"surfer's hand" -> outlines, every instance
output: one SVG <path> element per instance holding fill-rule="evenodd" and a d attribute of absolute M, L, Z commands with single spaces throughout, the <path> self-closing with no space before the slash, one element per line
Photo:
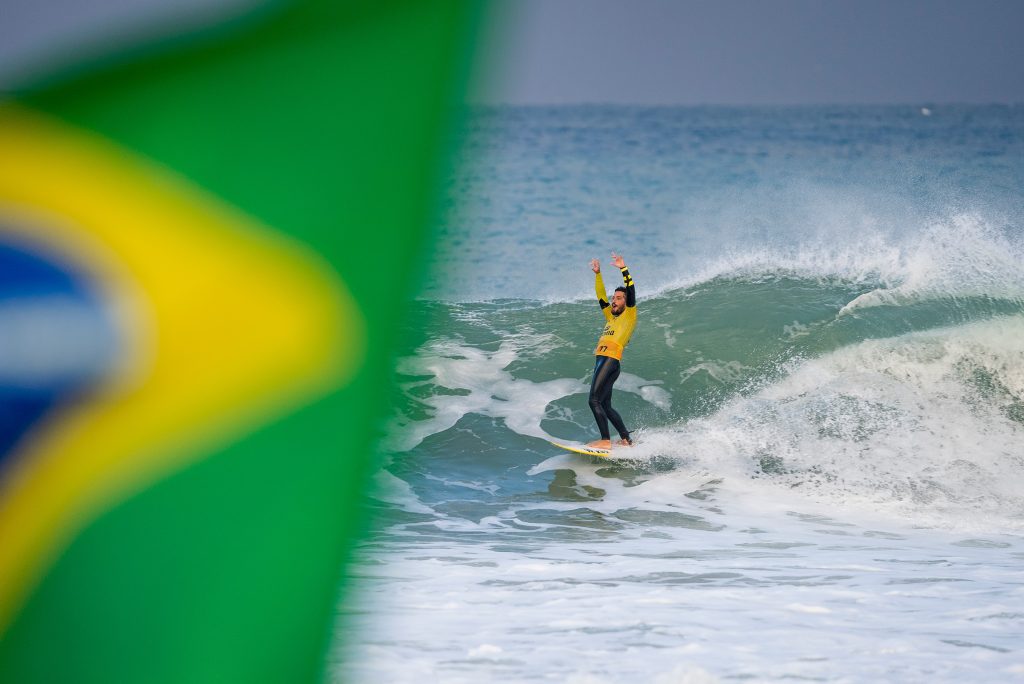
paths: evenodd
<path fill-rule="evenodd" d="M 613 258 L 611 263 L 615 266 L 620 269 L 625 268 L 625 263 L 623 257 L 620 255 L 618 255 L 613 252 L 612 255 Z"/>
<path fill-rule="evenodd" d="M 590 266 L 594 273 L 600 273 L 600 263 L 598 259 L 591 259 Z"/>

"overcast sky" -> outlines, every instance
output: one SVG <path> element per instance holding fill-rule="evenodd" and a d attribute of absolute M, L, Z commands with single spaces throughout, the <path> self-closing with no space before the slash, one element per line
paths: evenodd
<path fill-rule="evenodd" d="M 482 34 L 480 62 L 471 101 L 529 104 L 597 103 L 674 104 L 731 104 L 1024 102 L 1024 0 L 492 0 L 491 21 Z M 65 64 L 69 55 L 104 52 L 109 35 L 131 30 L 140 40 L 181 27 L 199 26 L 266 0 L 0 0 L 0 91 L 22 77 Z"/>
<path fill-rule="evenodd" d="M 498 0 L 482 44 L 486 65 L 471 97 L 473 101 L 542 104 L 580 103 L 695 104 L 731 104 L 1024 102 L 1024 0 Z"/>

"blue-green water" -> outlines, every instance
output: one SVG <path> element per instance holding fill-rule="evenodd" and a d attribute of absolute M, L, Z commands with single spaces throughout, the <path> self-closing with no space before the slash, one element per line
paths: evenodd
<path fill-rule="evenodd" d="M 337 674 L 358 681 L 878 681 L 1007 681 L 1024 671 L 1024 311 L 1024 107 L 717 109 L 499 108 L 474 113 L 464 163 L 451 185 L 435 273 L 411 314 L 377 499 L 378 532 L 362 549 L 357 606 L 346 605 L 339 628 L 348 648 Z M 545 439 L 590 440 L 597 436 L 586 400 L 594 344 L 602 326 L 587 262 L 622 252 L 637 282 L 639 321 L 613 399 L 640 442 L 615 463 L 558 453 Z"/>

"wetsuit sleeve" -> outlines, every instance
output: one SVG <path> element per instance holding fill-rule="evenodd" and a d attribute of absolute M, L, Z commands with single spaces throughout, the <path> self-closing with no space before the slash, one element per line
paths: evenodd
<path fill-rule="evenodd" d="M 625 288 L 626 288 L 626 308 L 632 308 L 636 306 L 636 300 L 634 282 L 627 267 L 622 267 L 621 271 Z"/>
<path fill-rule="evenodd" d="M 610 310 L 609 311 L 610 304 L 607 298 L 607 293 L 600 270 L 595 275 L 595 289 L 600 308 L 606 319 L 611 320 L 612 316 Z"/>

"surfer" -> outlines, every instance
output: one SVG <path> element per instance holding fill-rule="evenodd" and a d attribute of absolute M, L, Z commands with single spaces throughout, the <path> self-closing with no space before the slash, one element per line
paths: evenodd
<path fill-rule="evenodd" d="M 612 388 L 619 375 L 622 353 L 636 325 L 636 304 L 634 283 L 622 256 L 613 253 L 611 263 L 621 271 L 624 285 L 616 288 L 609 303 L 598 259 L 592 259 L 590 264 L 595 276 L 595 287 L 599 304 L 606 323 L 595 350 L 596 362 L 589 397 L 589 404 L 601 434 L 601 439 L 588 443 L 590 447 L 608 449 L 612 446 L 608 424 L 610 420 L 619 434 L 619 445 L 632 445 L 629 433 L 619 414 L 611 405 Z"/>

